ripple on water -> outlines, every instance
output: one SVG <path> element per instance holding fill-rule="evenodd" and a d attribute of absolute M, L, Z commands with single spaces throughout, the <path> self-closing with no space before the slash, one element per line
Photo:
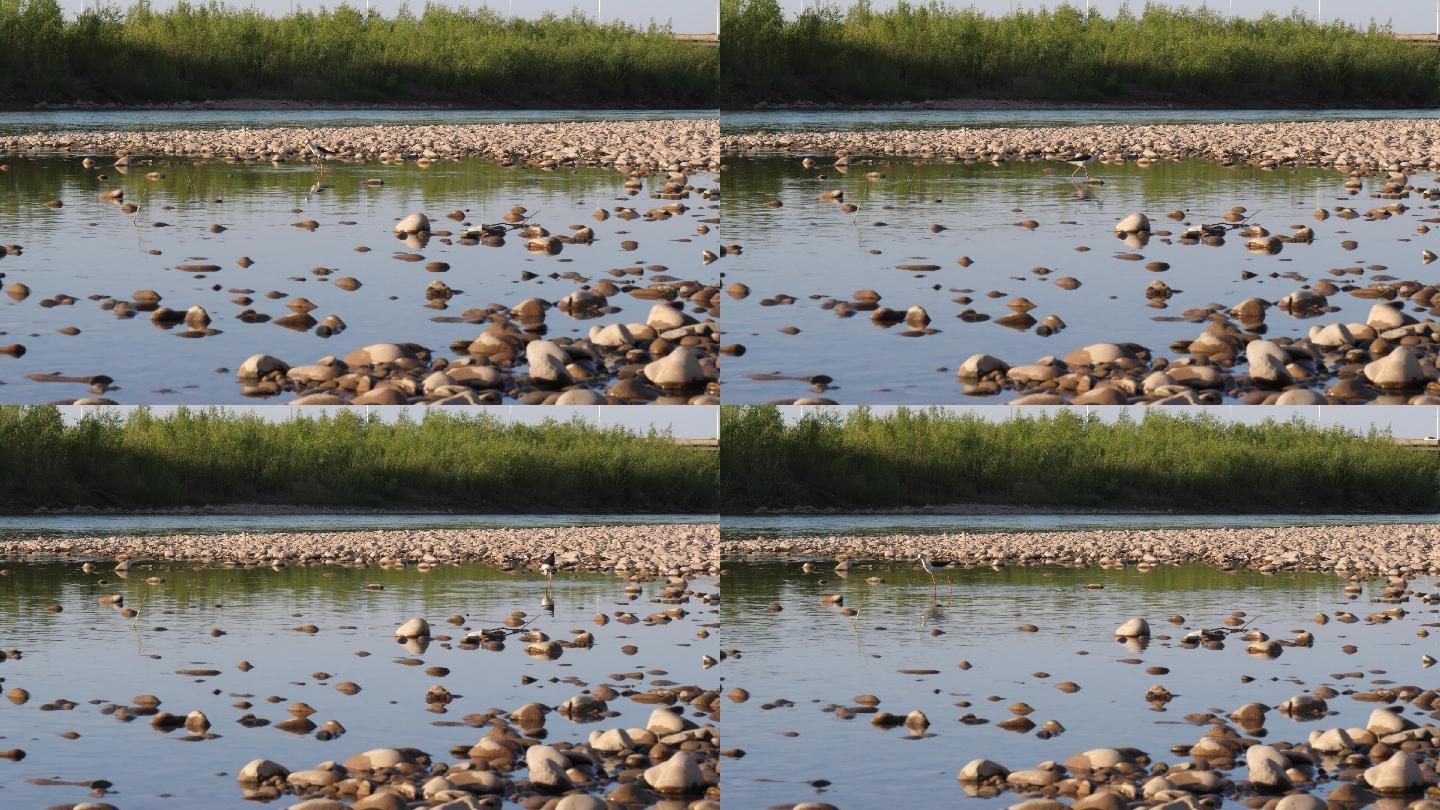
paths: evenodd
<path fill-rule="evenodd" d="M 626 189 L 627 175 L 610 169 L 549 170 L 504 168 L 481 160 L 441 161 L 430 166 L 330 163 L 323 177 L 304 164 L 231 164 L 174 159 L 146 165 L 135 155 L 128 175 L 119 176 L 106 159 L 87 171 L 79 158 L 11 158 L 9 172 L 0 173 L 0 211 L 11 225 L 4 240 L 24 250 L 0 260 L 6 288 L 21 283 L 27 292 L 0 298 L 7 325 L 0 342 L 25 348 L 1 359 L 0 372 L 10 402 L 44 402 L 100 395 L 121 403 L 218 404 L 248 401 L 236 374 L 247 357 L 264 353 L 306 370 L 290 376 L 323 385 L 326 370 L 312 363 L 379 343 L 415 343 L 430 350 L 429 358 L 459 359 L 486 328 L 491 304 L 509 308 L 533 297 L 554 304 L 584 285 L 614 286 L 606 311 L 548 309 L 544 314 L 546 339 L 584 339 L 595 325 L 647 322 L 656 299 L 629 296 L 628 288 L 711 286 L 719 276 L 700 260 L 703 220 L 716 218 L 719 204 L 692 193 L 679 215 L 646 219 L 643 212 L 677 202 L 649 198 L 662 177 Z M 525 239 L 512 235 L 501 248 L 459 242 L 468 226 L 500 222 L 516 206 L 557 235 L 583 224 L 594 232 L 594 242 L 567 244 L 558 254 L 527 251 Z M 394 223 L 413 211 L 426 211 L 451 236 L 397 240 Z M 596 220 L 595 209 L 637 208 L 640 217 Z M 96 195 L 121 186 L 133 214 Z M 117 317 L 115 302 L 137 302 L 132 317 Z M 426 293 L 438 278 L 449 288 L 449 299 Z M 702 322 L 713 318 L 703 307 L 681 301 Z M 696 175 L 694 185 L 713 188 L 714 175 Z M 419 254 L 425 262 L 396 261 L 398 252 Z M 705 360 L 704 336 L 690 349 Z M 158 305 L 174 317 L 152 321 Z M 66 202 L 60 209 L 42 205 L 53 198 Z"/>
<path fill-rule="evenodd" d="M 1018 568 L 941 571 L 936 587 L 918 565 L 854 562 L 843 580 L 832 571 L 833 561 L 813 561 L 814 573 L 803 573 L 801 559 L 726 559 L 725 634 L 742 653 L 727 664 L 725 689 L 746 688 L 750 699 L 725 705 L 726 743 L 748 754 L 726 765 L 725 797 L 746 807 L 817 798 L 844 807 L 911 801 L 917 795 L 968 800 L 955 775 L 966 761 L 983 756 L 1017 771 L 1100 747 L 1136 746 L 1161 763 L 1185 762 L 1170 746 L 1195 743 L 1210 726 L 1186 721 L 1186 714 L 1234 710 L 1252 701 L 1276 707 L 1292 695 L 1325 686 L 1362 691 L 1377 684 L 1425 683 L 1417 630 L 1434 619 L 1433 607 L 1405 604 L 1411 615 L 1387 624 L 1316 623 L 1315 614 L 1349 610 L 1361 616 L 1390 606 L 1366 603 L 1375 586 L 1348 600 L 1342 578 L 1321 574 L 1229 574 L 1198 566 L 1137 570 Z M 1223 650 L 1183 647 L 1180 638 L 1195 629 L 1219 627 L 1236 610 L 1275 639 L 1293 639 L 1302 631 L 1314 634 L 1314 647 L 1287 647 L 1273 660 L 1247 654 L 1247 643 L 1232 635 Z M 1300 723 L 1272 710 L 1267 716 L 1268 741 L 1303 741 L 1311 729 L 1363 725 L 1376 704 L 1336 697 L 1329 706 L 1340 713 L 1319 722 Z M 861 706 L 864 694 L 880 699 L 875 709 L 903 717 L 917 709 L 930 719 L 929 736 L 916 739 L 908 728 L 877 729 L 865 713 L 844 721 L 826 706 Z M 1114 630 L 1131 616 L 1147 617 L 1154 637 L 1144 648 L 1115 641 Z M 1028 704 L 1035 730 L 1020 734 L 998 726 Z M 1146 693 L 1158 684 L 1175 696 L 1167 703 L 1147 703 Z M 1057 721 L 1065 731 L 1045 740 L 1036 735 L 1047 721 Z M 1021 799 L 1008 792 L 986 803 L 1006 807 Z M 839 594 L 851 617 L 820 597 Z M 974 725 L 960 722 L 967 714 L 990 721 Z M 807 783 L 814 779 L 832 783 L 819 792 Z M 1404 714 L 1425 723 L 1412 706 Z"/>
<path fill-rule="evenodd" d="M 696 632 L 715 621 L 714 609 L 692 599 L 687 616 L 667 624 L 595 623 L 595 614 L 631 611 L 643 616 L 668 606 L 650 605 L 660 585 L 644 584 L 633 600 L 617 576 L 563 573 L 555 579 L 553 615 L 541 607 L 544 578 L 468 565 L 429 571 L 301 567 L 281 569 L 223 569 L 174 563 L 134 563 L 128 580 L 118 581 L 108 564 L 91 576 L 81 572 L 79 562 L 7 562 L 3 605 L 6 615 L 5 647 L 24 654 L 0 665 L 4 691 L 20 686 L 31 693 L 27 703 L 0 702 L 4 732 L 0 747 L 26 750 L 24 761 L 1 762 L 0 805 L 31 807 L 86 800 L 84 787 L 34 785 L 29 779 L 110 780 L 119 807 L 150 806 L 160 795 L 206 797 L 206 806 L 246 808 L 234 775 L 249 759 L 266 756 L 296 771 L 379 747 L 413 746 L 451 763 L 450 748 L 473 745 L 484 731 L 455 724 L 466 714 L 536 702 L 555 706 L 582 690 L 609 683 L 637 685 L 663 680 L 702 685 L 714 680 L 702 666 L 701 655 L 719 656 L 715 636 L 699 640 Z M 463 650 L 438 640 L 418 653 L 395 642 L 394 629 L 411 616 L 428 616 L 434 635 L 463 636 L 467 628 L 496 627 L 517 609 L 535 618 L 530 625 L 559 640 L 582 628 L 595 638 L 592 649 L 568 649 L 555 661 L 525 655 L 525 644 L 513 641 L 503 651 Z M 207 715 L 218 738 L 189 744 L 152 729 L 146 716 L 127 723 L 101 713 L 92 700 L 130 705 L 135 695 L 159 696 L 161 710 L 182 716 L 197 708 Z M 328 742 L 267 727 L 246 727 L 235 722 L 247 712 L 278 723 L 298 701 L 315 708 L 311 722 L 339 721 L 346 733 Z M 654 706 L 616 698 L 609 706 L 621 715 L 599 725 L 644 726 Z M 556 714 L 548 718 L 549 742 L 583 741 L 596 726 L 574 724 Z M 442 713 L 427 712 L 426 692 L 439 683 L 455 696 Z M 99 603 L 100 595 L 123 592 L 125 608 L 139 611 L 132 620 Z M 42 711 L 39 706 L 64 698 L 79 704 L 71 710 Z M 642 681 L 614 681 L 611 674 L 651 671 Z M 177 670 L 220 670 L 219 676 L 177 675 Z M 353 696 L 335 688 L 346 681 L 362 687 Z M 695 590 L 713 592 L 715 582 L 696 581 Z M 450 625 L 445 617 L 464 616 L 465 625 Z M 50 603 L 63 605 L 63 613 L 44 612 Z M 403 659 L 420 659 L 424 666 L 401 666 Z M 639 648 L 633 656 L 620 651 L 623 644 Z"/>
<path fill-rule="evenodd" d="M 1324 313 L 1290 313 L 1271 305 L 1256 332 L 1271 340 L 1303 340 L 1317 324 L 1368 322 L 1377 300 L 1365 290 L 1350 296 L 1352 284 L 1383 295 L 1386 279 L 1426 281 L 1421 250 L 1435 235 L 1417 231 L 1434 212 L 1417 193 L 1404 214 L 1367 220 L 1363 213 L 1394 201 L 1371 199 L 1373 177 L 1352 197 L 1339 172 L 1317 169 L 1228 168 L 1199 161 L 1090 166 L 1091 175 L 1104 185 L 1078 185 L 1067 179 L 1072 167 L 1057 161 L 969 165 L 852 154 L 845 175 L 820 156 L 808 170 L 801 156 L 749 155 L 731 158 L 723 213 L 728 231 L 743 235 L 743 253 L 730 259 L 726 281 L 749 289 L 725 301 L 725 343 L 745 347 L 726 360 L 725 376 L 731 401 L 763 402 L 819 396 L 843 403 L 912 404 L 998 404 L 1018 398 L 1015 384 L 988 396 L 956 374 L 968 356 L 985 353 L 1006 362 L 1013 378 L 1042 383 L 1049 369 L 1032 364 L 1095 344 L 1122 343 L 1145 363 L 1189 358 L 1188 345 L 1206 331 L 1214 306 L 1226 311 L 1253 297 L 1274 303 L 1300 288 L 1332 286 Z M 1237 206 L 1273 234 L 1288 236 L 1298 225 L 1312 229 L 1313 242 L 1284 244 L 1278 253 L 1256 251 L 1234 230 L 1220 246 L 1180 243 L 1188 225 L 1219 223 Z M 1113 225 L 1135 211 L 1148 212 L 1155 233 L 1146 243 L 1117 241 Z M 917 330 L 898 318 L 874 320 L 876 307 L 899 313 L 923 306 L 931 322 Z M 1361 217 L 1313 219 L 1316 208 L 1354 207 Z M 1309 384 L 1324 391 L 1335 385 L 1336 358 L 1329 377 Z M 1232 375 L 1249 374 L 1242 348 L 1238 365 L 1221 369 Z M 1433 175 L 1410 177 L 1417 186 L 1433 185 Z M 1417 318 L 1434 320 L 1420 307 L 1408 306 Z M 820 195 L 842 190 L 843 203 Z M 938 266 L 938 270 L 916 272 L 901 267 Z M 1238 402 L 1229 393 L 1214 402 Z"/>

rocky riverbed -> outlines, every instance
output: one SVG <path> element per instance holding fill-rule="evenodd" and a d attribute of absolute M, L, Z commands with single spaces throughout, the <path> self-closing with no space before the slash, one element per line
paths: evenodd
<path fill-rule="evenodd" d="M 313 810 L 532 808 L 591 810 L 619 804 L 714 810 L 719 801 L 719 694 L 714 675 L 719 597 L 713 578 L 640 572 L 621 578 L 562 567 L 550 584 L 530 567 L 506 570 L 465 563 L 358 569 L 344 563 L 242 568 L 133 557 L 118 568 L 48 555 L 4 562 L 6 631 L 0 667 L 4 722 L 0 737 L 0 805 L 135 809 L 177 801 L 221 808 L 253 807 L 257 801 Z M 118 747 L 149 762 L 145 768 L 120 767 L 102 752 Z M 105 660 L 103 678 L 85 663 Z"/>
<path fill-rule="evenodd" d="M 1304 166 L 1364 170 L 1440 169 L 1440 120 L 1391 120 L 1245 123 L 1238 124 L 1178 125 L 1169 124 L 1015 128 L 967 128 L 922 130 L 755 133 L 724 135 L 719 142 L 727 154 L 765 151 L 811 152 L 826 155 L 872 154 L 971 161 L 1018 160 L 1064 160 L 1096 154 L 1103 159 L 1153 160 L 1196 158 L 1227 164 L 1252 164 L 1264 167 Z"/>
<path fill-rule="evenodd" d="M 749 399 L 759 390 L 805 391 L 776 401 L 815 405 L 833 402 L 948 401 L 955 397 L 1002 398 L 1014 404 L 1440 404 L 1440 288 L 1427 276 L 1440 248 L 1434 241 L 1440 187 L 1421 164 L 1400 161 L 1351 171 L 1351 177 L 1261 161 L 1238 176 L 1185 158 L 1117 156 L 1109 167 L 1067 183 L 1064 150 L 1024 153 L 1024 158 L 1060 164 L 1021 171 L 985 165 L 948 170 L 934 154 L 916 165 L 872 142 L 872 152 L 846 154 L 837 161 L 760 159 L 731 174 L 725 217 L 750 243 L 722 282 L 730 302 L 724 347 Z M 813 240 L 816 257 L 775 273 L 774 262 L 796 241 Z M 775 238 L 781 223 L 799 229 L 797 237 Z M 824 353 L 838 341 L 856 344 L 842 352 Z M 1147 210 L 1103 211 L 1112 202 Z M 1299 179 L 1268 179 L 1279 171 Z"/>
<path fill-rule="evenodd" d="M 1178 355 L 1172 360 L 1136 343 L 1098 343 L 1015 366 L 989 354 L 974 354 L 962 361 L 956 375 L 967 392 L 984 395 L 1010 389 L 1020 393 L 1013 404 L 1216 404 L 1227 398 L 1250 404 L 1285 405 L 1356 404 L 1440 404 L 1439 339 L 1440 288 L 1419 274 L 1408 279 L 1391 274 L 1388 265 L 1373 264 L 1326 270 L 1327 279 L 1312 271 L 1273 271 L 1270 277 L 1293 282 L 1298 286 L 1279 299 L 1251 298 L 1185 310 L 1181 318 L 1206 326 L 1194 339 L 1177 341 L 1168 348 Z M 1182 222 L 1178 243 L 1224 246 L 1227 235 L 1237 236 L 1252 255 L 1275 256 L 1287 245 L 1313 245 L 1316 230 L 1307 224 L 1273 232 L 1237 207 L 1217 223 L 1192 223 L 1182 211 L 1171 212 L 1169 219 Z M 1392 200 L 1362 212 L 1351 206 L 1314 209 L 1315 221 L 1378 222 L 1409 216 L 1421 237 L 1429 232 L 1440 191 L 1399 177 L 1372 183 L 1372 200 Z M 1116 221 L 1112 230 L 1132 251 L 1144 248 L 1155 235 L 1170 243 L 1173 231 L 1155 227 L 1144 213 L 1136 212 Z M 1267 337 L 1267 313 L 1314 321 L 1303 337 Z M 1158 278 L 1145 285 L 1143 296 L 1162 305 L 1178 293 Z M 1363 319 L 1336 319 L 1349 300 L 1373 301 Z M 1011 313 L 999 319 L 1035 322 L 1022 300 L 1011 300 Z M 1429 266 L 1437 254 L 1422 248 L 1415 263 Z M 1352 238 L 1341 240 L 1342 250 L 1356 251 L 1361 243 Z M 1145 256 L 1131 251 L 1116 258 L 1141 262 Z M 1169 265 L 1152 261 L 1146 268 L 1163 273 Z M 1359 190 L 1360 181 L 1346 181 L 1346 188 Z"/>
<path fill-rule="evenodd" d="M 15 560 L 56 555 L 119 560 L 123 571 L 133 560 L 154 559 L 243 566 L 307 566 L 346 565 L 354 567 L 431 568 L 471 562 L 492 565 L 505 570 L 535 570 L 552 551 L 562 569 L 644 576 L 715 573 L 718 569 L 719 527 L 714 524 L 655 524 L 631 526 L 568 527 L 549 529 L 402 530 L 95 536 L 91 537 L 45 536 L 9 541 L 0 546 L 0 559 Z"/>
<path fill-rule="evenodd" d="M 720 251 L 702 246 L 718 226 L 719 188 L 687 161 L 631 170 L 629 175 L 582 166 L 504 168 L 481 159 L 421 158 L 430 169 L 408 163 L 230 167 L 213 159 L 136 154 L 115 167 L 88 157 L 0 160 L 0 206 L 16 216 L 0 239 L 0 279 L 8 321 L 0 343 L 12 401 L 100 404 L 186 401 L 201 404 L 279 398 L 298 404 L 715 404 L 718 394 L 719 291 L 712 267 Z M 214 374 L 231 378 L 217 389 Z"/>
<path fill-rule="evenodd" d="M 1421 570 L 1429 567 L 1426 542 L 1409 527 L 1357 528 L 1317 534 L 1181 533 L 1172 541 L 1149 532 L 918 538 L 821 538 L 726 545 L 727 602 L 721 619 L 734 643 L 725 680 L 727 741 L 747 754 L 727 769 L 727 795 L 744 802 L 772 796 L 785 808 L 881 807 L 915 795 L 947 796 L 950 803 L 1029 810 L 1122 810 L 1139 806 L 1194 810 L 1236 804 L 1269 810 L 1313 810 L 1328 806 L 1428 807 L 1440 788 L 1431 633 L 1440 596 Z M 932 579 L 914 559 L 923 550 L 939 565 Z M 806 655 L 787 654 L 803 638 Z M 960 564 L 944 567 L 942 551 Z M 861 757 L 867 769 L 845 767 Z M 893 778 L 868 778 L 877 769 Z"/>
<path fill-rule="evenodd" d="M 1023 533 L 957 533 L 789 537 L 725 538 L 722 543 L 723 554 L 738 556 L 783 554 L 840 559 L 844 559 L 915 560 L 922 554 L 966 566 L 1150 567 L 1196 563 L 1228 570 L 1331 572 L 1360 577 L 1440 575 L 1440 525 L 1397 524 L 1376 526 L 1367 525 L 1187 530 L 1182 529 L 1027 532 Z"/>
<path fill-rule="evenodd" d="M 408 126 L 389 126 L 51 133 L 0 137 L 0 152 L 179 156 L 238 161 L 313 161 L 310 145 L 315 142 L 339 161 L 431 161 L 449 158 L 478 157 L 506 164 L 527 164 L 545 168 L 592 166 L 626 169 L 711 170 L 718 165 L 719 119 L 618 121 Z"/>

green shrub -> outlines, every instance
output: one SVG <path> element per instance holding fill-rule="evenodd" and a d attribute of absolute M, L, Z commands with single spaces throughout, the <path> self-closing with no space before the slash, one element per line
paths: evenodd
<path fill-rule="evenodd" d="M 202 5 L 181 1 L 169 10 L 156 11 L 144 0 L 122 11 L 117 5 L 92 8 L 67 21 L 57 0 L 0 0 L 0 98 L 10 102 L 171 102 L 244 97 L 369 102 L 444 102 L 473 106 L 556 104 L 594 106 L 714 107 L 717 101 L 718 49 L 675 41 L 667 28 L 639 30 L 618 22 L 598 23 L 575 12 L 566 17 L 548 15 L 538 20 L 512 19 L 488 10 L 429 4 L 418 15 L 403 6 L 392 19 L 345 4 L 273 18 L 252 7 L 238 8 L 215 2 Z"/>
<path fill-rule="evenodd" d="M 1382 434 L 1359 436 L 1339 427 L 1317 428 L 1299 421 L 1240 424 L 1203 417 L 1150 413 L 1140 422 L 1126 417 L 1112 423 L 1070 412 L 1036 417 L 1019 414 L 1003 422 L 986 421 L 968 412 L 902 409 L 881 418 L 864 409 L 814 412 L 787 426 L 774 406 L 724 406 L 721 415 L 721 509 L 732 512 L 769 508 L 811 507 L 838 510 L 960 504 L 1016 505 L 1121 509 L 1142 508 L 1216 511 L 1434 511 L 1440 504 L 1440 451 L 1396 445 Z"/>
<path fill-rule="evenodd" d="M 1229 18 L 1217 10 L 1193 10 L 1148 3 L 1138 15 L 1124 8 L 1111 18 L 1066 4 L 1052 9 L 1022 10 L 998 17 L 940 2 L 899 4 L 881 12 L 862 0 L 845 10 L 833 5 L 808 8 L 796 18 L 786 20 L 776 0 L 722 0 L 722 107 L 733 108 L 764 102 L 898 102 L 955 98 L 1037 99 L 1089 103 L 1133 101 L 1260 106 L 1432 104 L 1440 100 L 1440 49 L 1395 40 L 1388 29 L 1373 25 L 1361 31 L 1340 21 L 1318 23 L 1297 10 L 1283 17 L 1269 13 L 1257 19 Z"/>
<path fill-rule="evenodd" d="M 141 508 L 233 504 L 441 509 L 470 512 L 630 512 L 641 511 L 714 513 L 719 456 L 711 449 L 679 446 L 666 434 L 640 435 L 624 428 L 600 428 L 576 421 L 523 425 L 494 418 L 432 411 L 418 421 L 406 418 L 392 424 L 351 411 L 272 423 L 250 413 L 219 409 L 181 410 L 161 418 L 142 408 L 122 416 L 110 411 L 67 424 L 56 408 L 0 406 L 0 509 L 10 512 L 65 507 Z"/>

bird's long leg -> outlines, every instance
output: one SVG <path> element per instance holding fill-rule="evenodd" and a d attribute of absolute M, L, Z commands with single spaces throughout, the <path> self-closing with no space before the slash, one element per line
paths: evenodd
<path fill-rule="evenodd" d="M 938 583 L 935 576 L 932 572 L 928 572 L 932 580 L 932 597 L 938 600 Z"/>

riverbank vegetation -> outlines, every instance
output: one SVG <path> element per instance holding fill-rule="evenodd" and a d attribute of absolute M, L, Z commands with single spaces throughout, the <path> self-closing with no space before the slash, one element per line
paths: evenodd
<path fill-rule="evenodd" d="M 678 445 L 668 434 L 641 435 L 626 429 L 550 420 L 538 425 L 516 424 L 489 417 L 431 411 L 422 418 L 387 422 L 352 411 L 271 422 L 241 410 L 181 410 L 162 416 L 140 408 L 124 415 L 106 411 L 68 422 L 54 407 L 0 407 L 0 512 L 77 508 L 137 509 L 256 504 L 295 507 L 334 507 L 492 512 L 623 512 L 714 513 L 719 458 L 713 449 Z"/>
<path fill-rule="evenodd" d="M 250 7 L 182 2 L 160 11 L 141 0 L 126 9 L 106 4 L 67 18 L 56 0 L 0 0 L 0 99 L 7 105 L 84 102 L 134 104 L 230 99 L 298 100 L 387 104 L 441 103 L 469 107 L 537 106 L 707 108 L 717 105 L 719 49 L 676 40 L 666 28 L 638 30 L 620 23 L 600 23 L 576 13 L 533 20 L 510 18 L 491 10 L 428 4 L 417 14 L 404 7 L 391 18 L 344 3 L 275 17 Z"/>
<path fill-rule="evenodd" d="M 1374 25 L 1362 30 L 1338 21 L 1318 22 L 1297 9 L 1286 16 L 1267 14 L 1257 19 L 1230 18 L 1218 9 L 1186 9 L 1148 3 L 1139 13 L 1123 8 L 1111 18 L 1068 4 L 995 16 L 953 4 L 901 2 L 881 11 L 862 0 L 846 8 L 832 4 L 813 6 L 788 19 L 776 0 L 721 0 L 723 41 L 722 108 L 736 109 L 769 103 L 893 103 L 951 99 L 997 99 L 1090 104 L 1139 102 L 1199 106 L 1376 106 L 1427 105 L 1440 102 L 1440 48 L 1396 40 L 1390 30 Z"/>
<path fill-rule="evenodd" d="M 1440 508 L 1440 450 L 1399 446 L 1383 435 L 1358 435 L 1341 428 L 1317 428 L 1298 421 L 1239 424 L 1210 418 L 1153 413 L 1140 420 L 1123 417 L 1110 423 L 1070 411 L 1040 416 L 1016 415 L 1004 421 L 988 421 L 963 411 L 900 409 L 882 416 L 865 409 L 812 411 L 788 424 L 774 406 L 723 406 L 721 417 L 721 510 L 732 513 L 799 507 L 840 511 L 962 505 L 1181 510 L 1204 512 L 1433 512 Z"/>

